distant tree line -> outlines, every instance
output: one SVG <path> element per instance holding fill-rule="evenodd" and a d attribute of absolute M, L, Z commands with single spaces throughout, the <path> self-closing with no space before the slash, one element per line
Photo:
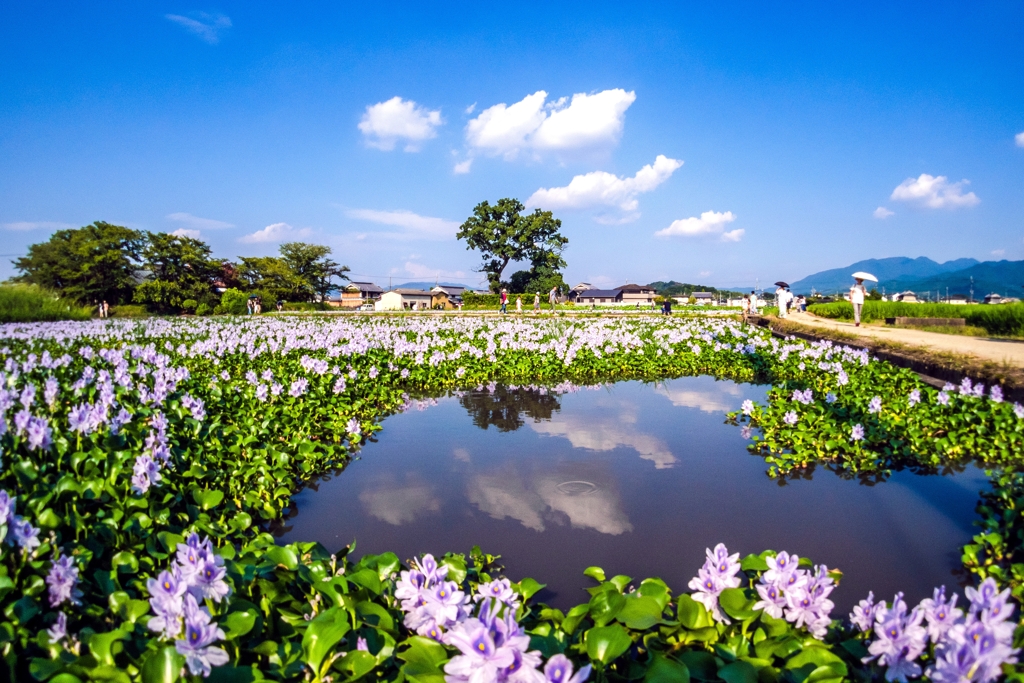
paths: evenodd
<path fill-rule="evenodd" d="M 750 292 L 740 292 L 732 290 L 721 290 L 708 286 L 670 281 L 658 281 L 649 284 L 648 287 L 654 288 L 658 295 L 671 297 L 682 296 L 688 296 L 695 292 L 708 292 L 726 298 L 738 298 Z"/>
<path fill-rule="evenodd" d="M 201 304 L 211 309 L 220 302 L 219 290 L 232 288 L 260 292 L 262 296 L 292 302 L 320 302 L 346 278 L 349 268 L 330 259 L 331 249 L 326 246 L 295 242 L 281 244 L 279 257 L 239 257 L 238 262 L 215 259 L 209 246 L 201 240 L 185 236 L 136 230 L 99 221 L 84 227 L 57 231 L 47 241 L 29 246 L 28 255 L 13 261 L 18 273 L 12 280 L 45 288 L 79 303 L 90 305 L 105 301 L 112 305 L 136 303 L 144 305 L 152 312 L 175 313 Z"/>

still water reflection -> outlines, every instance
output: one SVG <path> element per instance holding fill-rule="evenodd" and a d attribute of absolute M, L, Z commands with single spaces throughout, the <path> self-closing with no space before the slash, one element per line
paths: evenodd
<path fill-rule="evenodd" d="M 394 551 L 404 559 L 423 552 L 467 551 L 474 544 L 503 557 L 509 577 L 533 576 L 550 587 L 539 598 L 561 608 L 587 600 L 582 588 L 593 584 L 581 573 L 588 565 L 601 565 L 610 575 L 659 576 L 681 592 L 704 560 L 704 549 L 721 541 L 742 555 L 771 548 L 788 550 L 846 572 L 833 598 L 844 611 L 869 591 L 888 596 L 902 589 L 913 602 L 929 595 L 933 586 L 957 584 L 958 548 L 970 540 L 978 494 L 988 483 L 982 472 L 971 465 L 959 474 L 940 476 L 897 472 L 885 483 L 866 485 L 820 469 L 803 478 L 781 483 L 766 477 L 764 460 L 747 452 L 738 428 L 723 423 L 724 411 L 737 409 L 744 399 L 764 400 L 765 388 L 696 376 L 651 384 L 628 382 L 561 395 L 501 387 L 437 400 L 387 419 L 382 432 L 343 473 L 310 486 L 295 497 L 296 513 L 278 533 L 286 542 L 317 540 L 333 551 L 356 539 L 358 553 Z"/>

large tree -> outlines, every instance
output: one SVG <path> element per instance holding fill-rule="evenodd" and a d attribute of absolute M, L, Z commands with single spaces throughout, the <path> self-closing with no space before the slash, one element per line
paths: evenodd
<path fill-rule="evenodd" d="M 290 242 L 281 245 L 280 250 L 283 260 L 291 270 L 304 284 L 304 289 L 308 294 L 308 301 L 323 301 L 336 286 L 333 279 L 348 280 L 347 273 L 349 268 L 327 258 L 332 252 L 330 247 L 299 242 Z"/>
<path fill-rule="evenodd" d="M 190 300 L 200 302 L 213 294 L 213 283 L 221 274 L 221 264 L 211 258 L 211 248 L 199 239 L 164 233 L 147 233 L 142 255 L 147 276 L 135 291 L 134 300 L 158 312 L 175 312 L 181 310 L 183 302 Z"/>
<path fill-rule="evenodd" d="M 486 200 L 475 207 L 473 215 L 461 225 L 457 237 L 466 241 L 468 249 L 479 250 L 484 260 L 480 271 L 486 273 L 491 289 L 498 292 L 502 285 L 501 276 L 507 265 L 514 261 L 530 261 L 535 268 L 540 265 L 556 270 L 566 265 L 561 255 L 569 240 L 558 233 L 562 222 L 554 218 L 551 212 L 537 209 L 531 214 L 523 215 L 525 207 L 517 199 L 503 198 L 492 206 Z"/>
<path fill-rule="evenodd" d="M 286 262 L 281 257 L 239 257 L 238 277 L 244 284 L 244 289 L 251 292 L 257 291 L 264 292 L 276 300 L 301 301 L 306 296 L 305 283 L 294 273 Z"/>
<path fill-rule="evenodd" d="M 146 240 L 141 232 L 99 221 L 81 228 L 56 231 L 48 241 L 29 246 L 29 255 L 17 259 L 13 264 L 20 273 L 14 280 L 34 284 L 59 292 L 62 296 L 88 304 L 103 301 L 113 304 L 131 302 L 137 281 L 140 256 Z"/>

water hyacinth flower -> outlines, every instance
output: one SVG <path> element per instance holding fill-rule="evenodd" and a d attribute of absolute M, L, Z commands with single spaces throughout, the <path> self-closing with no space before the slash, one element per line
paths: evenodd
<path fill-rule="evenodd" d="M 994 385 L 990 388 L 989 395 L 991 401 L 998 404 L 1003 402 L 1004 396 L 1002 388 L 998 385 Z"/>
<path fill-rule="evenodd" d="M 837 395 L 832 392 L 828 392 L 825 399 L 828 404 L 834 404 L 837 400 Z"/>
<path fill-rule="evenodd" d="M 518 609 L 519 605 L 519 601 L 516 594 L 511 586 L 511 582 L 507 579 L 495 579 L 488 583 L 483 583 L 479 584 L 477 594 L 472 598 L 477 602 L 487 599 L 495 600 L 509 606 L 514 610 Z"/>
<path fill-rule="evenodd" d="M 59 612 L 55 623 L 48 629 L 46 631 L 49 637 L 50 644 L 58 644 L 59 642 L 67 637 L 67 615 L 63 612 Z"/>
<path fill-rule="evenodd" d="M 27 553 L 31 553 L 42 544 L 38 538 L 39 528 L 33 527 L 29 521 L 17 515 L 12 515 L 8 523 L 9 527 L 9 534 L 6 540 L 10 543 L 15 543 L 23 550 Z"/>
<path fill-rule="evenodd" d="M 148 579 L 147 584 L 147 589 L 150 595 L 150 604 L 155 616 L 148 621 L 148 629 L 160 633 L 165 638 L 175 638 L 180 634 L 182 627 L 181 619 L 184 613 L 184 597 L 188 589 L 187 583 L 179 578 L 176 571 L 168 571 L 164 570 L 156 579 Z"/>
<path fill-rule="evenodd" d="M 707 558 L 704 564 L 698 571 L 698 576 L 690 580 L 688 587 L 695 592 L 690 595 L 694 600 L 703 604 L 715 620 L 724 623 L 730 623 L 727 617 L 721 612 L 718 601 L 718 597 L 725 588 L 734 588 L 740 585 L 741 579 L 735 575 L 740 571 L 739 553 L 730 555 L 725 545 L 720 543 L 716 546 L 714 550 L 706 549 Z"/>
<path fill-rule="evenodd" d="M 944 391 L 940 391 L 937 395 L 936 399 L 938 404 L 943 405 L 943 406 L 948 405 L 949 401 L 949 395 Z"/>
<path fill-rule="evenodd" d="M 752 400 L 747 399 L 743 401 L 741 408 L 744 415 L 749 416 L 753 413 L 754 405 Z"/>
<path fill-rule="evenodd" d="M 881 397 L 875 396 L 870 400 L 868 407 L 868 412 L 874 414 L 878 414 L 881 410 L 882 404 Z"/>
<path fill-rule="evenodd" d="M 938 643 L 944 634 L 962 617 L 963 611 L 955 607 L 959 595 L 955 594 L 947 601 L 945 597 L 945 585 L 934 590 L 933 597 L 924 600 L 919 604 L 925 616 L 927 634 L 932 643 Z"/>
<path fill-rule="evenodd" d="M 850 440 L 855 442 L 863 440 L 865 433 L 864 427 L 860 424 L 857 424 L 852 427 Z"/>
<path fill-rule="evenodd" d="M 921 396 L 920 390 L 915 389 L 910 392 L 908 399 L 908 403 L 911 408 L 916 405 L 920 402 Z"/>
<path fill-rule="evenodd" d="M 584 683 L 587 679 L 591 671 L 591 664 L 583 666 L 574 676 L 572 662 L 562 654 L 557 654 L 550 657 L 544 669 L 544 678 L 547 683 Z"/>
<path fill-rule="evenodd" d="M 209 676 L 213 666 L 219 666 L 227 663 L 230 659 L 225 650 L 213 646 L 213 643 L 226 638 L 224 632 L 215 624 L 211 623 L 211 618 L 205 607 L 199 606 L 192 594 L 187 594 L 184 599 L 185 626 L 184 638 L 174 641 L 177 652 L 185 657 L 189 671 L 194 675 Z"/>
<path fill-rule="evenodd" d="M 925 649 L 927 640 L 927 631 L 921 624 L 924 618 L 924 612 L 916 607 L 908 613 L 902 593 L 897 593 L 890 608 L 883 607 L 876 612 L 876 619 L 874 627 L 875 640 L 868 646 L 869 655 L 862 660 L 866 663 L 877 660 L 878 664 L 886 667 L 885 680 L 906 682 L 908 678 L 920 676 L 922 669 L 916 661 Z"/>
<path fill-rule="evenodd" d="M 783 421 L 787 424 L 791 425 L 795 425 L 798 421 L 798 414 L 794 411 L 787 411 L 783 417 Z"/>
<path fill-rule="evenodd" d="M 462 683 L 481 681 L 506 681 L 510 683 L 541 683 L 546 679 L 538 670 L 541 660 L 539 651 L 528 651 L 530 638 L 523 631 L 507 610 L 501 615 L 502 608 L 500 603 L 485 600 L 480 606 L 479 615 L 459 622 L 445 636 L 443 642 L 460 650 L 461 654 L 453 658 L 445 665 L 446 681 Z"/>
<path fill-rule="evenodd" d="M 356 418 L 351 418 L 346 425 L 346 432 L 352 437 L 359 437 L 361 434 L 361 426 L 359 422 Z"/>
<path fill-rule="evenodd" d="M 7 525 L 10 521 L 13 518 L 16 506 L 16 498 L 9 495 L 6 490 L 0 490 L 0 525 Z"/>
<path fill-rule="evenodd" d="M 1024 407 L 1020 403 L 1014 402 L 1014 412 L 1017 418 L 1024 419 Z"/>
<path fill-rule="evenodd" d="M 68 555 L 54 559 L 50 571 L 45 580 L 48 587 L 48 599 L 51 607 L 56 607 L 66 601 L 74 605 L 80 605 L 83 594 L 77 587 L 79 574 L 79 569 L 75 566 L 73 558 Z"/>
<path fill-rule="evenodd" d="M 875 603 L 873 592 L 869 591 L 868 597 L 860 601 L 853 609 L 849 617 L 851 623 L 864 633 L 872 631 L 876 617 L 876 613 L 881 609 L 885 609 L 885 603 Z"/>

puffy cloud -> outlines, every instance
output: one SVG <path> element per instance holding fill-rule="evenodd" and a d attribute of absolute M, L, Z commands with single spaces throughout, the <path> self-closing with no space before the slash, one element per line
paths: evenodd
<path fill-rule="evenodd" d="M 736 216 L 730 211 L 723 212 L 705 211 L 699 217 L 691 217 L 673 221 L 670 226 L 655 233 L 655 237 L 686 236 L 696 236 L 721 233 L 727 224 L 735 220 Z M 744 234 L 744 230 L 735 230 L 722 234 L 722 239 L 726 241 L 739 241 L 740 237 Z"/>
<path fill-rule="evenodd" d="M 650 192 L 670 177 L 674 171 L 683 165 L 682 161 L 659 155 L 653 164 L 646 165 L 632 177 L 623 178 L 604 171 L 596 171 L 574 177 L 566 187 L 540 188 L 526 200 L 526 207 L 542 207 L 547 210 L 568 209 L 580 209 L 604 206 L 614 207 L 630 214 L 625 220 L 636 220 L 639 194 Z"/>
<path fill-rule="evenodd" d="M 471 168 L 472 162 L 472 157 L 463 161 L 456 163 L 453 169 L 453 174 L 464 174 L 469 173 Z"/>
<path fill-rule="evenodd" d="M 719 414 L 738 409 L 742 393 L 739 387 L 730 383 L 717 383 L 710 389 L 692 389 L 692 383 L 682 384 L 670 382 L 657 385 L 655 392 L 660 395 L 665 396 L 676 407 L 694 408 L 704 412 Z"/>
<path fill-rule="evenodd" d="M 186 237 L 194 239 L 199 239 L 201 234 L 200 230 L 187 229 L 183 228 L 179 228 L 171 233 L 172 235 L 180 237 Z"/>
<path fill-rule="evenodd" d="M 618 89 L 611 89 L 592 94 L 580 93 L 548 103 L 546 91 L 538 91 L 511 105 L 501 103 L 485 109 L 466 125 L 466 141 L 470 147 L 488 154 L 501 155 L 511 160 L 524 151 L 542 152 L 546 151 L 565 152 L 611 146 L 617 143 L 622 132 L 625 112 L 636 99 L 635 92 Z"/>
<path fill-rule="evenodd" d="M 726 242 L 739 242 L 742 238 L 745 233 L 745 229 L 735 229 L 727 232 L 724 232 L 721 236 L 721 241 Z"/>
<path fill-rule="evenodd" d="M 440 110 L 430 111 L 410 100 L 396 96 L 387 101 L 368 106 L 358 126 L 359 130 L 364 134 L 366 145 L 387 151 L 392 150 L 398 140 L 408 141 L 403 150 L 409 152 L 418 151 L 422 141 L 436 137 L 436 128 L 442 124 L 441 114 Z"/>
<path fill-rule="evenodd" d="M 55 230 L 70 229 L 74 227 L 73 225 L 60 222 L 40 222 L 22 221 L 1 224 L 5 230 L 20 231 L 27 231 L 43 229 L 44 230 Z"/>
<path fill-rule="evenodd" d="M 454 238 L 460 224 L 456 222 L 434 217 L 422 216 L 407 210 L 384 211 L 368 209 L 354 209 L 346 211 L 346 215 L 351 218 L 401 228 L 400 232 L 391 234 L 396 237 L 411 238 L 440 239 L 445 240 Z"/>
<path fill-rule="evenodd" d="M 896 214 L 892 211 L 884 207 L 880 206 L 874 210 L 873 214 L 872 214 L 874 218 L 883 220 Z"/>
<path fill-rule="evenodd" d="M 263 229 L 241 237 L 238 241 L 244 243 L 264 243 L 281 242 L 292 239 L 307 237 L 311 234 L 311 230 L 308 228 L 297 229 L 284 222 L 268 225 Z"/>
<path fill-rule="evenodd" d="M 991 251 L 992 256 L 1001 257 L 1005 255 L 1005 249 L 996 249 Z"/>
<path fill-rule="evenodd" d="M 678 461 L 662 440 L 654 436 L 642 433 L 624 424 L 615 424 L 608 422 L 595 423 L 589 416 L 556 414 L 549 420 L 531 423 L 530 426 L 535 432 L 549 436 L 567 438 L 575 448 L 582 448 L 597 451 L 608 451 L 623 447 L 630 448 L 638 453 L 641 458 L 652 461 L 657 469 L 671 468 Z M 624 423 L 632 422 L 629 415 L 624 413 L 618 418 Z"/>
<path fill-rule="evenodd" d="M 435 497 L 431 488 L 427 484 L 411 483 L 404 486 L 385 485 L 378 488 L 364 490 L 358 496 L 367 514 L 389 524 L 397 526 L 415 521 L 428 512 L 436 512 L 440 510 L 440 501 Z"/>
<path fill-rule="evenodd" d="M 235 227 L 234 224 L 213 219 L 197 217 L 185 212 L 178 212 L 167 215 L 166 219 L 181 223 L 191 229 L 196 231 L 203 230 L 210 230 L 225 229 Z"/>
<path fill-rule="evenodd" d="M 230 18 L 221 14 L 210 14 L 203 12 L 196 12 L 190 17 L 173 14 L 166 14 L 165 18 L 181 26 L 201 39 L 211 45 L 219 42 L 221 32 L 232 26 Z"/>
<path fill-rule="evenodd" d="M 1016 134 L 1015 139 L 1016 145 L 1019 147 L 1024 147 L 1024 132 Z"/>
<path fill-rule="evenodd" d="M 890 199 L 897 201 L 903 201 L 927 208 L 945 208 L 952 209 L 962 207 L 970 207 L 978 204 L 980 200 L 973 192 L 963 193 L 964 186 L 970 183 L 967 179 L 951 184 L 945 176 L 932 176 L 928 174 L 922 174 L 917 178 L 908 178 L 893 190 Z"/>

